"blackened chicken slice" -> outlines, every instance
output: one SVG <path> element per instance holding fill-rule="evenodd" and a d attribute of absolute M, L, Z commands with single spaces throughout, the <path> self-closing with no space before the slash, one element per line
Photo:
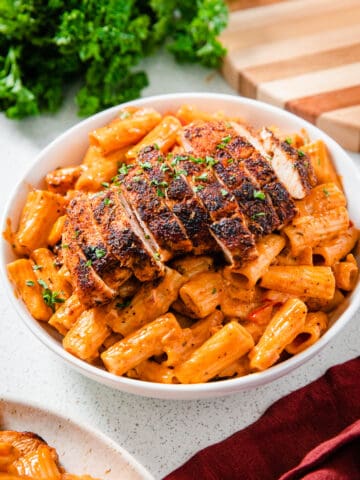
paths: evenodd
<path fill-rule="evenodd" d="M 141 160 L 148 163 L 152 166 L 147 170 L 147 174 L 152 184 L 164 195 L 164 199 L 169 209 L 177 216 L 190 243 L 192 252 L 196 255 L 218 250 L 218 246 L 210 233 L 209 228 L 211 221 L 208 213 L 189 185 L 186 179 L 187 172 L 178 166 L 180 156 L 174 156 L 170 155 L 167 157 L 160 156 L 158 151 L 152 147 L 147 147 L 140 155 Z"/>
<path fill-rule="evenodd" d="M 243 138 L 239 137 L 231 125 L 220 121 L 211 122 L 197 122 L 186 127 L 184 135 L 185 140 L 184 147 L 192 150 L 196 156 L 206 154 L 205 158 L 211 159 L 213 157 L 214 170 L 217 177 L 234 194 L 241 211 L 245 217 L 248 228 L 256 237 L 269 233 L 279 227 L 280 223 L 279 219 L 272 204 L 270 196 L 263 191 L 262 187 L 252 173 L 247 170 L 243 162 L 254 154 L 255 150 L 253 146 Z"/>
<path fill-rule="evenodd" d="M 132 275 L 129 269 L 120 268 L 118 260 L 112 254 L 99 230 L 93 217 L 93 213 L 90 204 L 89 195 L 80 192 L 70 203 L 68 210 L 69 223 L 72 225 L 75 239 L 83 252 L 87 261 L 95 271 L 111 288 L 116 289 Z"/>
<path fill-rule="evenodd" d="M 285 142 L 283 142 L 275 136 L 273 132 L 268 129 L 264 128 L 259 135 L 252 127 L 234 122 L 230 122 L 238 134 L 246 138 L 271 165 L 277 176 L 278 180 L 284 185 L 291 197 L 298 199 L 303 198 L 316 183 L 316 179 L 310 162 L 306 155 L 296 150 Z"/>
<path fill-rule="evenodd" d="M 117 295 L 117 291 L 109 287 L 95 271 L 78 244 L 73 225 L 69 222 L 69 216 L 65 222 L 62 238 L 63 246 L 67 246 L 62 250 L 64 262 L 71 275 L 71 281 L 75 292 L 80 300 L 87 308 L 91 308 L 97 305 L 108 303 Z"/>
<path fill-rule="evenodd" d="M 144 231 L 151 239 L 156 244 L 158 249 L 157 254 L 163 262 L 167 261 L 175 255 L 186 252 L 186 240 L 178 219 L 167 206 L 163 199 L 163 193 L 159 186 L 153 185 L 144 173 L 143 169 L 139 165 L 130 169 L 127 174 L 120 177 L 121 187 L 121 191 L 127 202 L 134 212 L 140 224 Z"/>
<path fill-rule="evenodd" d="M 185 178 L 193 192 L 201 201 L 205 209 L 208 213 L 211 221 L 209 228 L 211 233 L 223 252 L 226 259 L 232 266 L 238 268 L 246 261 L 256 258 L 257 254 L 254 237 L 247 227 L 244 216 L 241 212 L 234 196 L 220 183 L 213 170 L 213 163 L 212 159 L 207 162 L 207 156 L 204 158 L 197 157 L 189 156 L 180 156 L 178 164 L 180 170 L 186 172 Z"/>
<path fill-rule="evenodd" d="M 131 269 L 136 277 L 141 281 L 148 281 L 153 280 L 162 275 L 164 271 L 164 266 L 156 257 L 154 251 L 138 225 L 134 223 L 127 213 L 121 201 L 118 187 L 114 186 L 101 193 L 94 195 L 90 200 L 94 218 L 102 235 L 112 254 L 116 257 L 119 262 L 119 266 Z"/>
<path fill-rule="evenodd" d="M 249 230 L 258 238 L 271 232 L 279 226 L 280 222 L 278 217 L 271 202 L 266 194 L 248 173 L 246 169 L 242 166 L 240 162 L 231 158 L 226 158 L 222 150 L 221 155 L 215 156 L 218 160 L 214 167 L 217 175 L 223 181 L 227 188 L 234 196 L 241 210 L 245 216 Z"/>

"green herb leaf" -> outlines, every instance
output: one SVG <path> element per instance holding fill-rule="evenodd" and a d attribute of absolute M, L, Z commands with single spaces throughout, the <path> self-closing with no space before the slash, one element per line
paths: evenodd
<path fill-rule="evenodd" d="M 305 153 L 301 150 L 299 148 L 298 153 L 299 157 L 301 157 L 305 156 Z"/>
<path fill-rule="evenodd" d="M 34 264 L 36 265 L 32 265 L 34 266 L 32 267 L 34 271 L 40 270 L 44 267 L 41 265 Z"/>
<path fill-rule="evenodd" d="M 226 189 L 221 189 L 220 192 L 221 190 L 221 195 L 224 197 L 230 194 L 229 193 Z"/>
<path fill-rule="evenodd" d="M 104 257 L 106 255 L 106 251 L 104 249 L 96 248 L 95 250 L 95 254 L 96 258 L 100 259 Z"/>
<path fill-rule="evenodd" d="M 285 140 L 285 142 L 289 145 L 293 144 L 292 143 L 292 139 L 289 137 L 288 136 Z"/>
<path fill-rule="evenodd" d="M 265 195 L 262 191 L 254 190 L 253 195 L 254 198 L 256 199 L 265 200 L 266 196 Z"/>
<path fill-rule="evenodd" d="M 26 280 L 25 284 L 27 285 L 25 286 L 29 286 L 31 287 L 35 285 L 35 282 L 31 280 Z"/>
<path fill-rule="evenodd" d="M 219 149 L 224 149 L 229 142 L 231 141 L 232 137 L 233 136 L 229 135 L 221 139 L 221 143 L 220 143 L 215 147 Z"/>
<path fill-rule="evenodd" d="M 259 212 L 254 214 L 250 217 L 254 220 L 255 220 L 260 217 L 264 217 L 266 215 L 265 212 Z"/>

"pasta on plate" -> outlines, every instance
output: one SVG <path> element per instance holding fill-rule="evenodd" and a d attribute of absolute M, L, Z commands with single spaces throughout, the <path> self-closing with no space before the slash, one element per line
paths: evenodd
<path fill-rule="evenodd" d="M 60 466 L 58 455 L 55 449 L 47 444 L 42 438 L 35 434 L 30 432 L 4 431 L 0 431 L 0 479 L 5 480 L 41 480 L 98 480 L 88 475 L 74 475 L 65 472 L 64 468 Z"/>
<path fill-rule="evenodd" d="M 331 314 L 354 288 L 358 278 L 358 266 L 353 252 L 360 234 L 349 218 L 342 186 L 323 142 L 308 140 L 306 132 L 282 133 L 272 126 L 256 131 L 241 119 L 227 117 L 220 112 L 207 113 L 185 104 L 178 111 L 162 114 L 150 108 L 124 107 L 112 122 L 89 133 L 89 146 L 81 164 L 57 169 L 47 174 L 45 190 L 34 189 L 29 192 L 16 232 L 5 232 L 19 258 L 7 266 L 9 278 L 33 317 L 40 322 L 46 322 L 63 336 L 63 347 L 71 354 L 115 374 L 152 382 L 192 384 L 231 378 L 265 370 L 313 345 L 329 327 Z"/>

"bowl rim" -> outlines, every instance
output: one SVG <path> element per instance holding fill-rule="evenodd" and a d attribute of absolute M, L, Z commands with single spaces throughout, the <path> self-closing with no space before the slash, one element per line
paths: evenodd
<path fill-rule="evenodd" d="M 15 296 L 14 291 L 6 273 L 5 252 L 7 242 L 2 238 L 0 245 L 0 272 L 7 293 L 17 313 L 25 324 L 36 337 L 53 352 L 58 355 L 68 364 L 87 377 L 99 382 L 126 392 L 154 398 L 179 399 L 192 399 L 222 396 L 263 385 L 284 375 L 295 369 L 309 360 L 323 349 L 328 343 L 345 325 L 352 317 L 360 304 L 360 283 L 351 294 L 351 301 L 332 326 L 317 342 L 302 352 L 266 370 L 249 374 L 241 377 L 212 382 L 196 384 L 164 384 L 134 379 L 115 375 L 97 366 L 89 364 L 65 351 L 60 342 L 56 341 L 30 314 L 25 307 L 22 301 Z M 145 97 L 108 108 L 77 123 L 62 133 L 43 149 L 36 156 L 18 182 L 7 201 L 3 213 L 1 223 L 2 232 L 5 231 L 11 206 L 24 182 L 48 153 L 66 138 L 89 123 L 94 122 L 113 113 L 126 106 L 138 105 L 156 108 L 156 102 L 167 100 L 186 100 L 209 99 L 248 105 L 266 112 L 301 123 L 304 128 L 323 139 L 330 148 L 347 160 L 347 167 L 360 184 L 360 173 L 352 159 L 343 148 L 323 131 L 301 118 L 289 112 L 272 105 L 256 100 L 234 95 L 202 92 L 175 93 Z"/>

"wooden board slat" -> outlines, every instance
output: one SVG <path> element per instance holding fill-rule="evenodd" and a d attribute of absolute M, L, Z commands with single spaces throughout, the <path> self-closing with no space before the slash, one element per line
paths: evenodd
<path fill-rule="evenodd" d="M 228 82 L 243 95 L 263 100 L 291 111 L 320 126 L 329 133 L 335 131 L 337 140 L 345 147 L 360 152 L 360 127 L 358 120 L 358 109 L 354 107 L 360 106 L 360 0 L 344 0 L 338 2 L 331 0 L 257 0 L 251 2 L 244 0 L 235 0 L 229 3 L 231 11 L 229 25 L 221 37 L 222 42 L 229 49 L 223 65 L 223 73 Z"/>

